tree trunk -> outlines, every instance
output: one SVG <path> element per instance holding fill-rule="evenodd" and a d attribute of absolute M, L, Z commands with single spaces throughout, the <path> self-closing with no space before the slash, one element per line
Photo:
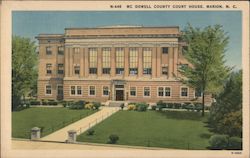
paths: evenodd
<path fill-rule="evenodd" d="M 204 114 L 205 108 L 205 95 L 203 91 L 202 94 L 202 116 L 206 115 Z"/>

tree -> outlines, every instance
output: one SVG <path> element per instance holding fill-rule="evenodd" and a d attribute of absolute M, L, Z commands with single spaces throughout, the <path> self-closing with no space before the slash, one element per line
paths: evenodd
<path fill-rule="evenodd" d="M 223 91 L 218 95 L 216 99 L 216 103 L 213 104 L 210 111 L 210 115 L 208 121 L 210 127 L 212 128 L 213 132 L 214 132 L 222 134 L 226 134 L 230 136 L 236 136 L 241 137 L 242 135 L 242 71 L 238 71 L 240 72 L 233 72 L 231 73 L 229 78 L 224 85 L 224 91 Z"/>
<path fill-rule="evenodd" d="M 16 109 L 21 103 L 23 97 L 24 101 L 26 96 L 32 91 L 32 86 L 33 88 L 36 83 L 37 77 L 37 59 L 36 48 L 35 43 L 30 40 L 29 38 L 25 38 L 17 36 L 13 36 L 12 41 L 12 110 Z"/>
<path fill-rule="evenodd" d="M 185 85 L 186 84 L 195 89 L 200 91 L 202 94 L 202 116 L 204 116 L 205 99 L 205 94 L 208 93 L 216 94 L 222 90 L 222 86 L 225 79 L 228 75 L 230 68 L 225 65 L 224 53 L 225 53 L 229 38 L 223 30 L 222 26 L 218 25 L 212 26 L 208 26 L 203 29 L 197 28 L 193 28 L 190 24 L 185 29 L 183 33 L 182 38 L 187 44 L 187 49 L 184 49 L 183 52 L 184 55 L 190 64 L 189 66 L 181 67 L 179 71 L 185 77 L 181 79 Z"/>

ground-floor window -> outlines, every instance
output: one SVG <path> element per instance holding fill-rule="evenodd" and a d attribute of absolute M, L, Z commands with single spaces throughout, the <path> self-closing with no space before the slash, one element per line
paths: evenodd
<path fill-rule="evenodd" d="M 195 89 L 195 97 L 201 97 L 202 95 L 202 94 L 201 90 L 197 89 Z"/>
<path fill-rule="evenodd" d="M 130 96 L 136 96 L 136 87 L 130 87 Z"/>
<path fill-rule="evenodd" d="M 49 95 L 53 94 L 52 93 L 52 86 L 50 85 L 46 85 L 46 93 L 44 94 Z"/>
<path fill-rule="evenodd" d="M 71 86 L 71 90 L 69 91 L 71 91 L 71 95 L 82 95 L 82 90 L 81 86 Z"/>
<path fill-rule="evenodd" d="M 107 86 L 103 86 L 103 96 L 108 96 L 109 94 L 109 87 Z"/>
<path fill-rule="evenodd" d="M 110 74 L 110 70 L 112 69 L 109 68 L 103 68 L 102 71 L 103 74 Z"/>
<path fill-rule="evenodd" d="M 95 95 L 95 86 L 89 86 L 89 95 Z"/>
<path fill-rule="evenodd" d="M 150 96 L 150 87 L 144 87 L 144 96 Z"/>
<path fill-rule="evenodd" d="M 61 96 L 63 95 L 63 86 L 62 85 L 58 85 L 57 88 L 57 94 Z"/>
<path fill-rule="evenodd" d="M 167 97 L 171 96 L 171 88 L 169 87 L 158 87 L 158 96 L 160 97 L 164 97 L 165 96 Z"/>
<path fill-rule="evenodd" d="M 182 87 L 181 90 L 181 96 L 183 97 L 187 97 L 188 95 L 188 88 L 186 87 Z"/>

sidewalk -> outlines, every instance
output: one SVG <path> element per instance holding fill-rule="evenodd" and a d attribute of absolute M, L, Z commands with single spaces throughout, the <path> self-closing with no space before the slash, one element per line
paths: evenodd
<path fill-rule="evenodd" d="M 84 132 L 90 128 L 91 127 L 102 121 L 110 116 L 119 110 L 121 108 L 115 107 L 101 107 L 103 108 L 99 111 L 91 115 L 80 120 L 65 127 L 59 130 L 44 137 L 39 140 L 46 141 L 50 141 L 65 142 L 68 138 L 68 131 L 71 130 L 76 130 L 78 135 Z"/>

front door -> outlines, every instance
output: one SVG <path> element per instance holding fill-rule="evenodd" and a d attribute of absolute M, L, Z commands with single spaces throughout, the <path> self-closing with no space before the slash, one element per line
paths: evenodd
<path fill-rule="evenodd" d="M 124 99 L 124 90 L 116 90 L 116 101 L 123 101 Z"/>

